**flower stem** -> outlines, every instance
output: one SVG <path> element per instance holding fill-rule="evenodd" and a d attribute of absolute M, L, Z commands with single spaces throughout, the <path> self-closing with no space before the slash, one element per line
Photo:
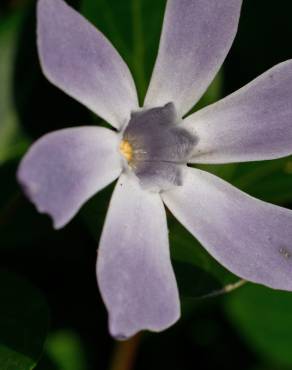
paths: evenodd
<path fill-rule="evenodd" d="M 227 293 L 229 293 L 241 287 L 247 283 L 247 281 L 242 279 L 241 279 L 233 283 L 229 284 L 223 287 L 222 289 L 216 290 L 210 293 L 197 297 L 199 299 L 211 298 L 226 294 Z"/>
<path fill-rule="evenodd" d="M 126 341 L 116 343 L 110 368 L 110 370 L 133 370 L 137 354 L 137 352 L 140 342 L 141 338 L 141 334 L 137 334 L 137 335 Z"/>

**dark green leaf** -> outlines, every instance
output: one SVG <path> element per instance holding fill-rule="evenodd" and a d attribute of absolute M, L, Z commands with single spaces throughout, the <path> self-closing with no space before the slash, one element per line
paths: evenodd
<path fill-rule="evenodd" d="M 26 281 L 18 276 L 0 270 L 0 294 L 1 298 L 0 313 L 0 358 L 1 370 L 29 370 L 34 368 L 41 355 L 48 328 L 48 309 L 45 301 L 41 294 Z"/>
<path fill-rule="evenodd" d="M 181 296 L 184 298 L 199 298 L 221 289 L 222 289 L 222 283 L 218 280 L 214 278 L 211 274 L 193 264 L 174 260 L 173 263 L 174 270 L 176 277 Z"/>
<path fill-rule="evenodd" d="M 292 343 L 292 293 L 278 291 L 255 285 L 249 284 L 228 296 L 226 300 L 226 311 L 229 316 L 231 321 L 245 339 L 247 344 L 265 358 L 270 359 L 280 364 L 292 365 L 291 347 Z"/>
<path fill-rule="evenodd" d="M 1 52 L 0 65 L 0 134 L 0 164 L 8 159 L 13 158 L 22 153 L 27 146 L 27 140 L 20 130 L 17 114 L 16 114 L 12 98 L 12 83 L 13 71 L 14 57 L 16 45 L 17 33 L 19 29 L 20 20 L 21 18 L 19 13 L 10 17 L 1 23 L 0 30 L 0 48 Z"/>
<path fill-rule="evenodd" d="M 287 203 L 292 201 L 292 193 L 291 189 L 292 179 L 292 161 L 290 157 L 270 161 L 249 163 L 241 164 L 237 166 L 233 176 L 233 184 L 254 196 L 270 202 L 282 203 Z"/>
<path fill-rule="evenodd" d="M 236 282 L 239 279 L 229 272 L 211 257 L 192 235 L 177 222 L 173 218 L 169 218 L 169 224 L 170 234 L 169 232 L 171 250 L 171 254 L 174 261 L 174 265 L 175 269 L 178 274 L 179 283 L 182 295 L 193 297 L 210 294 L 219 289 L 223 289 L 225 285 Z M 178 267 L 175 265 L 179 263 Z"/>

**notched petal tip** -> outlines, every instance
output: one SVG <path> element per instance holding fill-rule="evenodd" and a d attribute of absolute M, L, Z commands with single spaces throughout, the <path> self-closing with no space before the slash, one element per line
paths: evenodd
<path fill-rule="evenodd" d="M 116 148 L 119 140 L 117 135 L 113 131 L 99 127 L 85 127 L 80 127 L 61 130 L 47 134 L 32 145 L 20 163 L 17 173 L 17 179 L 24 192 L 40 213 L 48 214 L 53 220 L 54 229 L 60 229 L 73 219 L 85 202 L 100 190 L 116 179 L 121 171 L 121 164 L 120 157 Z"/>
<path fill-rule="evenodd" d="M 57 219 L 42 203 L 38 202 L 38 194 L 40 190 L 40 185 L 35 182 L 31 182 L 26 179 L 26 175 L 24 166 L 22 166 L 23 160 L 22 160 L 17 171 L 16 178 L 24 194 L 29 201 L 33 204 L 36 209 L 38 213 L 46 215 L 51 219 L 52 225 L 55 230 L 58 230 L 65 226 L 70 220 L 66 222 L 63 222 Z"/>
<path fill-rule="evenodd" d="M 132 331 L 122 329 L 117 325 L 115 323 L 113 319 L 109 315 L 109 320 L 108 327 L 110 335 L 115 339 L 119 341 L 126 341 L 133 337 L 141 331 L 144 329 L 138 330 L 130 330 Z"/>
<path fill-rule="evenodd" d="M 173 321 L 168 320 L 164 325 L 145 325 L 141 324 L 140 326 L 136 325 L 130 328 L 130 327 L 125 328 L 122 323 L 115 320 L 109 315 L 109 329 L 110 335 L 114 338 L 119 341 L 124 341 L 128 340 L 141 332 L 148 331 L 148 332 L 157 333 L 164 331 L 168 329 L 172 326 L 180 319 L 181 313 L 180 306 L 175 312 L 173 316 Z"/>

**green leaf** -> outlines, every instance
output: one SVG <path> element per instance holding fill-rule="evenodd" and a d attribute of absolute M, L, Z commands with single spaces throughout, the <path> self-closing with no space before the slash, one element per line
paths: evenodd
<path fill-rule="evenodd" d="M 283 365 L 292 365 L 291 347 L 292 339 L 292 293 L 277 291 L 253 284 L 249 284 L 226 297 L 226 311 L 231 321 L 245 340 L 252 350 L 256 351 L 262 356 L 267 359 Z"/>
<path fill-rule="evenodd" d="M 82 345 L 81 341 L 77 334 L 71 331 L 65 330 L 61 330 L 50 335 L 47 342 L 46 347 L 46 352 L 51 361 L 55 364 L 58 370 L 87 370 L 86 357 Z"/>
<path fill-rule="evenodd" d="M 1 370 L 29 370 L 34 368 L 41 355 L 48 328 L 48 309 L 45 301 L 41 294 L 25 280 L 17 276 L 4 271 L 0 271 L 0 294 L 1 298 L 0 313 L 0 358 Z"/>
<path fill-rule="evenodd" d="M 174 260 L 173 262 L 173 266 L 177 281 L 181 297 L 184 298 L 200 298 L 205 296 L 213 292 L 218 291 L 222 289 L 222 285 L 219 280 L 214 277 L 213 275 L 198 267 L 193 264 Z"/>
<path fill-rule="evenodd" d="M 197 297 L 210 294 L 218 290 L 223 288 L 227 285 L 235 282 L 239 279 L 232 274 L 211 257 L 193 236 L 180 224 L 174 219 L 169 217 L 169 234 L 171 251 L 171 255 L 174 261 L 174 267 L 182 295 L 188 297 Z"/>
<path fill-rule="evenodd" d="M 14 57 L 16 45 L 16 41 L 20 23 L 20 14 L 16 14 L 2 22 L 0 29 L 0 48 L 1 52 L 0 65 L 0 134 L 0 164 L 9 159 L 14 158 L 23 153 L 28 144 L 28 141 L 20 130 L 20 128 L 12 99 L 12 89 L 13 75 Z"/>
<path fill-rule="evenodd" d="M 280 203 L 287 203 L 292 201 L 291 183 L 292 179 L 292 160 L 290 156 L 286 158 L 261 162 L 245 163 L 238 165 L 233 175 L 233 181 L 234 185 L 242 189 L 252 195 L 266 201 Z"/>
<path fill-rule="evenodd" d="M 292 201 L 291 182 L 292 184 L 292 158 L 290 157 L 266 161 L 235 164 L 217 165 L 203 165 L 195 166 L 201 169 L 212 173 L 232 183 L 236 187 L 259 199 L 270 202 L 280 204 L 286 204 Z"/>

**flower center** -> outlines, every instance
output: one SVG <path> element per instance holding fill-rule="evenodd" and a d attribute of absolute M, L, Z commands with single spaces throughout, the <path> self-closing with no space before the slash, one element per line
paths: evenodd
<path fill-rule="evenodd" d="M 120 151 L 125 158 L 129 163 L 132 161 L 133 157 L 133 149 L 130 143 L 126 140 L 122 140 L 119 147 Z"/>
<path fill-rule="evenodd" d="M 123 156 L 128 162 L 130 168 L 138 178 L 142 187 L 155 191 L 159 191 L 167 189 L 174 186 L 178 186 L 182 185 L 182 170 L 188 159 L 197 141 L 192 135 L 180 126 L 181 121 L 178 117 L 173 103 L 168 103 L 165 106 L 142 110 L 131 114 L 131 118 L 126 128 L 123 133 L 123 137 L 120 146 L 120 151 Z"/>

